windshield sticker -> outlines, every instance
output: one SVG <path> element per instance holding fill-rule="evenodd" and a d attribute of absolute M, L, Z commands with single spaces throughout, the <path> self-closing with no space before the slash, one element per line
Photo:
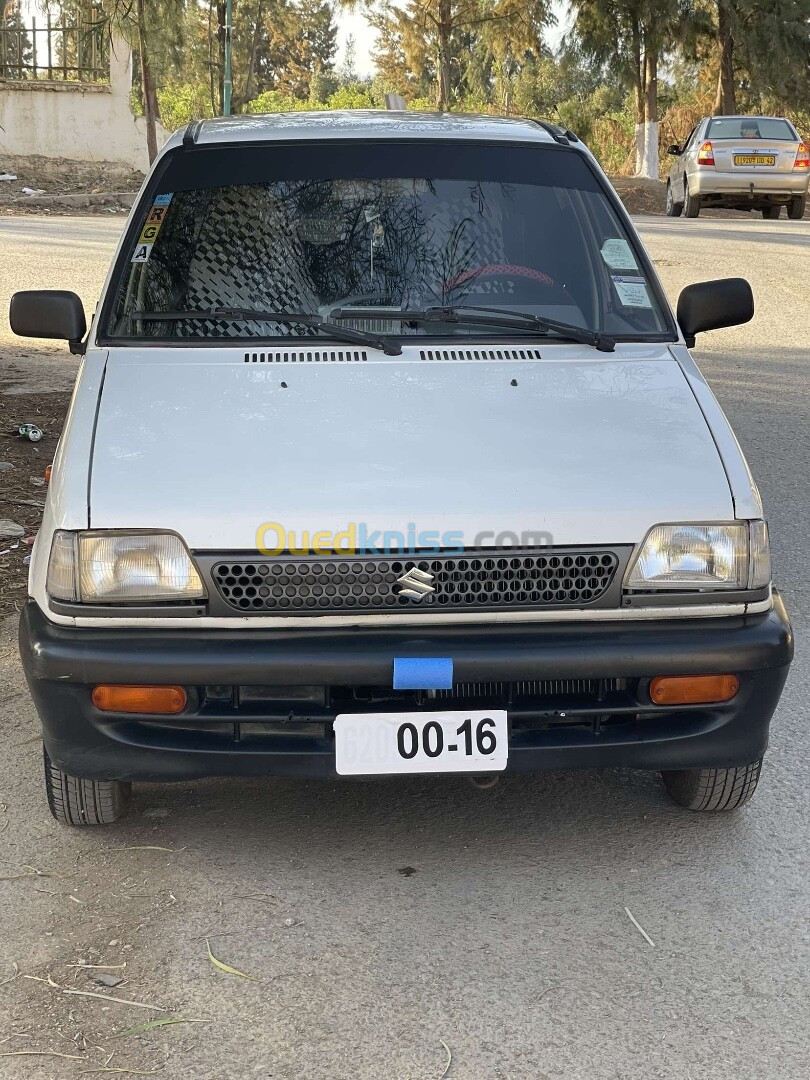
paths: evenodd
<path fill-rule="evenodd" d="M 149 259 L 153 245 L 150 243 L 138 244 L 136 247 L 136 248 L 131 260 L 132 263 L 141 262 L 145 262 Z"/>
<path fill-rule="evenodd" d="M 135 251 L 130 262 L 143 262 L 148 261 L 154 243 L 157 238 L 172 199 L 172 192 L 156 197 L 149 211 L 137 242 Z"/>
<path fill-rule="evenodd" d="M 626 307 L 646 308 L 650 309 L 652 305 L 646 284 L 643 278 L 612 275 L 612 280 L 621 304 Z"/>
<path fill-rule="evenodd" d="M 147 217 L 146 221 L 147 225 L 152 224 L 162 225 L 163 221 L 168 210 L 168 206 L 157 205 L 153 205 Z"/>
<path fill-rule="evenodd" d="M 604 243 L 601 249 L 602 258 L 611 269 L 638 269 L 638 265 L 627 241 L 621 238 L 609 238 Z"/>

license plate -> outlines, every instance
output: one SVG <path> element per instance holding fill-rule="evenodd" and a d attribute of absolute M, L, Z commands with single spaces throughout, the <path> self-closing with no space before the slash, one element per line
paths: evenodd
<path fill-rule="evenodd" d="M 401 773 L 492 772 L 505 770 L 508 754 L 507 711 L 483 711 L 417 712 L 366 714 L 339 714 L 334 721 L 336 772 L 341 775 L 376 775 Z"/>
<path fill-rule="evenodd" d="M 734 154 L 734 166 L 773 166 L 777 163 L 775 155 L 769 154 L 754 154 L 750 155 Z"/>

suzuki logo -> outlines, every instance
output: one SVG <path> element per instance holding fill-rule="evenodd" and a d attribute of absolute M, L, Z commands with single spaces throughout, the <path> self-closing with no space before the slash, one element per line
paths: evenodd
<path fill-rule="evenodd" d="M 398 594 L 420 601 L 426 596 L 435 593 L 436 589 L 433 585 L 434 575 L 417 567 L 413 567 L 397 579 Z"/>

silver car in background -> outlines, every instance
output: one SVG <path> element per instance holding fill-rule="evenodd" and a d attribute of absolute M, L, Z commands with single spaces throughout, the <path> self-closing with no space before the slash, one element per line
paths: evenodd
<path fill-rule="evenodd" d="M 671 145 L 666 152 L 674 157 L 667 182 L 666 211 L 669 216 L 697 217 L 701 208 L 761 210 L 764 218 L 777 220 L 784 204 L 790 219 L 798 220 L 804 216 L 810 175 L 810 151 L 791 123 L 785 118 L 758 116 L 716 116 L 702 119 L 693 129 L 682 146 Z"/>

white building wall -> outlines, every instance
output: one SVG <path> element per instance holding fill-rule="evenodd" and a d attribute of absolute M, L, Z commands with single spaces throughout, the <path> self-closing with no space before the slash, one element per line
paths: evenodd
<path fill-rule="evenodd" d="M 64 82 L 28 81 L 0 82 L 0 154 L 31 155 L 89 161 L 114 161 L 145 172 L 148 168 L 144 118 L 134 116 L 129 105 L 132 80 L 132 52 L 123 40 L 117 39 L 110 45 L 110 85 Z M 158 124 L 158 147 L 168 138 L 168 133 Z"/>

